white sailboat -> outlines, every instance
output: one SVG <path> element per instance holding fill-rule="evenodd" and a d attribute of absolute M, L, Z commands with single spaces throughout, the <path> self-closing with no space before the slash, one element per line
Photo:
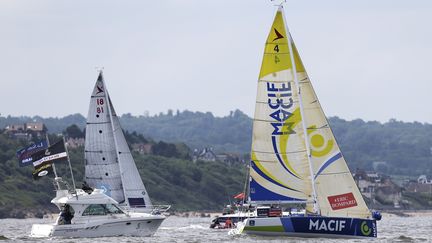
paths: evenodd
<path fill-rule="evenodd" d="M 267 39 L 259 78 L 253 127 L 252 149 L 251 153 L 249 191 L 249 203 L 258 205 L 255 217 L 246 219 L 237 231 L 248 234 L 297 236 L 310 237 L 377 237 L 376 221 L 373 213 L 369 210 L 355 183 L 326 118 L 306 72 L 286 24 L 282 4 L 278 9 Z M 301 204 L 307 209 L 304 214 L 288 214 L 279 210 Z"/>
<path fill-rule="evenodd" d="M 54 224 L 35 224 L 32 228 L 31 237 L 49 237 L 53 236 L 72 237 L 134 236 L 152 236 L 165 218 L 161 213 L 169 209 L 169 205 L 153 206 L 145 188 L 127 144 L 117 116 L 115 112 L 105 85 L 102 72 L 100 72 L 92 93 L 86 128 L 85 155 L 85 179 L 89 186 L 96 189 L 90 190 L 73 189 L 69 190 L 61 190 L 60 186 L 61 178 L 56 177 L 58 187 L 56 197 L 51 201 L 62 211 Z M 70 215 L 68 220 L 65 214 Z"/>
<path fill-rule="evenodd" d="M 104 80 L 103 75 L 101 70 L 93 90 L 91 97 L 86 127 L 85 154 L 85 181 L 92 187 L 104 190 L 105 194 L 117 201 L 120 205 L 128 210 L 145 212 L 149 212 L 153 210 L 152 204 L 141 178 L 125 138 L 118 118 L 110 99 Z"/>

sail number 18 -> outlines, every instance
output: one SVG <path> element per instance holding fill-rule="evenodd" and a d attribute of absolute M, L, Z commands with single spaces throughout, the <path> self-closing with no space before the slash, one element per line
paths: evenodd
<path fill-rule="evenodd" d="M 104 101 L 101 97 L 100 99 L 96 99 L 97 105 L 98 105 L 96 109 L 97 113 L 104 113 L 104 110 L 102 105 L 104 104 Z"/>

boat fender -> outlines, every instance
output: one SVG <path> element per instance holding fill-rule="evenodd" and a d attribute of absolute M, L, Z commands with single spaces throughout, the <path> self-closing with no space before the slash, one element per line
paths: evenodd
<path fill-rule="evenodd" d="M 382 219 L 382 216 L 380 212 L 378 211 L 374 211 L 372 212 L 372 216 L 375 220 L 379 220 L 378 221 Z"/>

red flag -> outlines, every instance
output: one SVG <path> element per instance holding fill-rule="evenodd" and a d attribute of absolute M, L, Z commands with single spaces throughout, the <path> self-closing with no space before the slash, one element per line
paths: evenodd
<path fill-rule="evenodd" d="M 233 198 L 236 199 L 244 199 L 245 195 L 243 192 L 241 193 L 240 193 L 234 196 Z"/>

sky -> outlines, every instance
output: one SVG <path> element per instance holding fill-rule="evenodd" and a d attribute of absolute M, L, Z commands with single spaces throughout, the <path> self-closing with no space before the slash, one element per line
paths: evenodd
<path fill-rule="evenodd" d="M 76 113 L 87 114 L 92 90 L 97 77 L 97 67 L 104 67 L 104 77 L 114 105 L 118 114 L 144 115 L 147 111 L 152 115 L 172 109 L 212 112 L 217 116 L 226 116 L 232 110 L 239 109 L 253 117 L 257 82 L 265 41 L 277 8 L 270 0 L 166 0 L 162 1 L 60 0 L 1 0 L 0 7 L 0 115 L 58 117 Z M 337 116 L 349 120 L 360 118 L 385 122 L 391 119 L 432 123 L 432 77 L 430 73 L 432 61 L 432 0 L 367 0 L 357 1 L 335 0 L 288 0 L 285 4 L 287 23 L 323 108 L 327 116 Z"/>

